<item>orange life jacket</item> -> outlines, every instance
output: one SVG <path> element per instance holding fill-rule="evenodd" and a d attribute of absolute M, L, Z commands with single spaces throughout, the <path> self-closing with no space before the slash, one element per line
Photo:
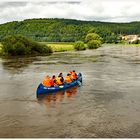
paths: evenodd
<path fill-rule="evenodd" d="M 49 78 L 45 78 L 42 82 L 43 85 L 48 87 L 52 86 L 51 79 Z"/>
<path fill-rule="evenodd" d="M 56 84 L 58 85 L 62 85 L 63 83 L 61 80 L 62 77 L 57 77 L 56 80 Z"/>
<path fill-rule="evenodd" d="M 72 74 L 72 79 L 75 80 L 79 77 L 77 76 L 76 72 L 72 72 L 71 76 Z"/>
<path fill-rule="evenodd" d="M 71 83 L 72 81 L 72 80 L 70 76 L 66 76 L 65 79 L 66 84 L 67 83 Z"/>
<path fill-rule="evenodd" d="M 51 86 L 54 86 L 55 84 L 55 79 L 51 79 Z"/>

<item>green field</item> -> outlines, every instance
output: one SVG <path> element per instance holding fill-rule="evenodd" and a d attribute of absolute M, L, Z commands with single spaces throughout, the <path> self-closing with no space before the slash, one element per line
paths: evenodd
<path fill-rule="evenodd" d="M 53 52 L 57 52 L 70 51 L 74 50 L 73 43 L 74 42 L 69 43 L 65 42 L 42 42 L 40 43 L 46 44 L 52 48 Z"/>

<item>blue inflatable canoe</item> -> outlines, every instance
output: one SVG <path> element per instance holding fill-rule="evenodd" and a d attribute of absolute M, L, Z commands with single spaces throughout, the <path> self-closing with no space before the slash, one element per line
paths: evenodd
<path fill-rule="evenodd" d="M 69 88 L 77 85 L 81 85 L 82 81 L 82 75 L 80 72 L 78 75 L 78 79 L 75 81 L 74 81 L 69 84 L 65 84 L 61 86 L 49 87 L 44 86 L 41 82 L 38 87 L 36 92 L 37 94 L 37 95 L 50 93 L 55 92 L 62 90 L 65 90 Z"/>

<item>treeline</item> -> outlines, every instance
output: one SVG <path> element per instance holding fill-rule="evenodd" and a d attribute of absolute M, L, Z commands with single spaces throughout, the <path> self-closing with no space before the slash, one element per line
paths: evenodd
<path fill-rule="evenodd" d="M 96 33 L 100 35 L 103 39 L 103 43 L 117 43 L 120 41 L 120 37 L 121 35 L 134 34 L 140 34 L 140 22 L 122 23 L 113 23 L 105 22 L 85 21 L 66 19 L 27 19 L 29 20 L 19 21 L 21 22 L 16 21 L 3 24 L 0 25 L 0 42 L 5 36 L 10 35 L 15 35 L 19 34 L 33 39 L 34 40 L 38 41 L 57 42 L 74 42 L 79 40 L 84 41 L 85 41 L 85 36 L 89 33 Z"/>

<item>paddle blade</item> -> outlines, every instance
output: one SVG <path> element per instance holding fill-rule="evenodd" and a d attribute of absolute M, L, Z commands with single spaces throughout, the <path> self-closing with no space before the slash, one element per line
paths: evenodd
<path fill-rule="evenodd" d="M 79 81 L 77 81 L 78 85 L 81 86 L 83 84 Z"/>

